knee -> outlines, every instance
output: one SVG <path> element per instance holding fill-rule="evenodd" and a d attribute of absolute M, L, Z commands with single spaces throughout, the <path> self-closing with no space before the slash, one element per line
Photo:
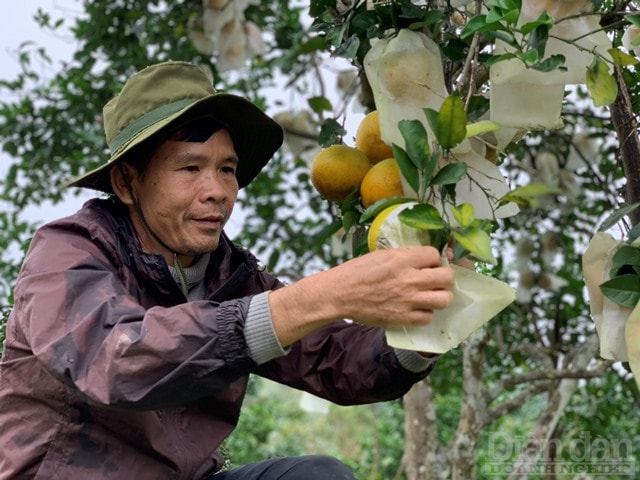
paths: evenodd
<path fill-rule="evenodd" d="M 336 458 L 324 455 L 311 455 L 307 457 L 304 466 L 300 464 L 300 467 L 304 468 L 308 474 L 305 478 L 333 480 L 356 480 L 350 469 L 343 463 Z"/>

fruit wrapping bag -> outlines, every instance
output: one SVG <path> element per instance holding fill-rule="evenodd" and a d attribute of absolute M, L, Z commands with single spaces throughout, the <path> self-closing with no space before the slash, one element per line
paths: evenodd
<path fill-rule="evenodd" d="M 455 282 L 453 287 L 454 299 L 450 306 L 442 310 L 435 310 L 432 322 L 425 326 L 395 328 L 386 330 L 387 342 L 391 347 L 442 354 L 454 348 L 482 327 L 515 299 L 515 289 L 503 282 L 496 279 L 456 265 L 451 265 L 455 272 Z M 443 258 L 443 263 L 448 264 L 447 260 Z"/>
<path fill-rule="evenodd" d="M 606 298 L 600 290 L 600 285 L 608 279 L 613 256 L 623 242 L 615 240 L 611 235 L 599 231 L 591 240 L 582 258 L 583 273 L 589 299 L 591 313 L 600 342 L 600 356 L 605 359 L 624 362 L 628 361 L 637 383 L 640 389 L 640 306 L 630 309 L 619 305 Z"/>

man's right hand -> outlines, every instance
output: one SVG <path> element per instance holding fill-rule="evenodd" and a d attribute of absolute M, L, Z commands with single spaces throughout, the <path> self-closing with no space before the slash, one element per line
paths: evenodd
<path fill-rule="evenodd" d="M 307 277 L 294 284 L 277 290 L 270 293 L 269 300 L 275 331 L 282 345 L 287 346 L 319 328 L 340 319 L 350 319 L 364 325 L 383 328 L 405 326 L 427 325 L 433 318 L 433 310 L 446 308 L 453 300 L 452 288 L 455 274 L 451 268 L 442 265 L 440 254 L 435 248 L 417 246 L 375 251 L 353 259 L 331 269 Z"/>

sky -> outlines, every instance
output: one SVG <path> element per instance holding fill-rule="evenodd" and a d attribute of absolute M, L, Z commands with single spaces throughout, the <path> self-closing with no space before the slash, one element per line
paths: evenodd
<path fill-rule="evenodd" d="M 37 45 L 45 47 L 54 62 L 54 68 L 59 61 L 70 58 L 73 53 L 73 44 L 69 38 L 58 37 L 41 30 L 33 18 L 39 7 L 45 11 L 50 12 L 57 18 L 62 14 L 71 16 L 80 10 L 80 0 L 28 0 L 30 1 L 12 3 L 12 7 L 0 16 L 0 78 L 9 80 L 15 78 L 19 72 L 18 63 L 16 59 L 18 48 L 25 42 L 33 42 Z M 56 205 L 46 204 L 30 208 L 26 211 L 26 216 L 29 221 L 42 223 L 74 212 L 92 195 L 88 194 L 78 198 L 69 195 L 62 203 Z M 0 153 L 0 175 L 5 175 L 10 158 L 5 153 Z M 9 100 L 5 92 L 0 91 L 0 103 Z"/>

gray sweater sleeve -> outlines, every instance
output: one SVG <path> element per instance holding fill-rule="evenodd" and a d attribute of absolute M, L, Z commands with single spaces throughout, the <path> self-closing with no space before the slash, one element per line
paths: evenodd
<path fill-rule="evenodd" d="M 268 298 L 270 292 L 266 291 L 252 297 L 248 311 L 244 331 L 245 337 L 251 358 L 259 365 L 267 362 L 275 358 L 288 354 L 288 349 L 283 348 L 276 336 L 272 321 Z"/>
<path fill-rule="evenodd" d="M 440 355 L 436 355 L 429 357 L 425 357 L 414 351 L 394 348 L 394 351 L 401 365 L 406 369 L 414 373 L 419 373 L 424 371 L 437 361 Z"/>

